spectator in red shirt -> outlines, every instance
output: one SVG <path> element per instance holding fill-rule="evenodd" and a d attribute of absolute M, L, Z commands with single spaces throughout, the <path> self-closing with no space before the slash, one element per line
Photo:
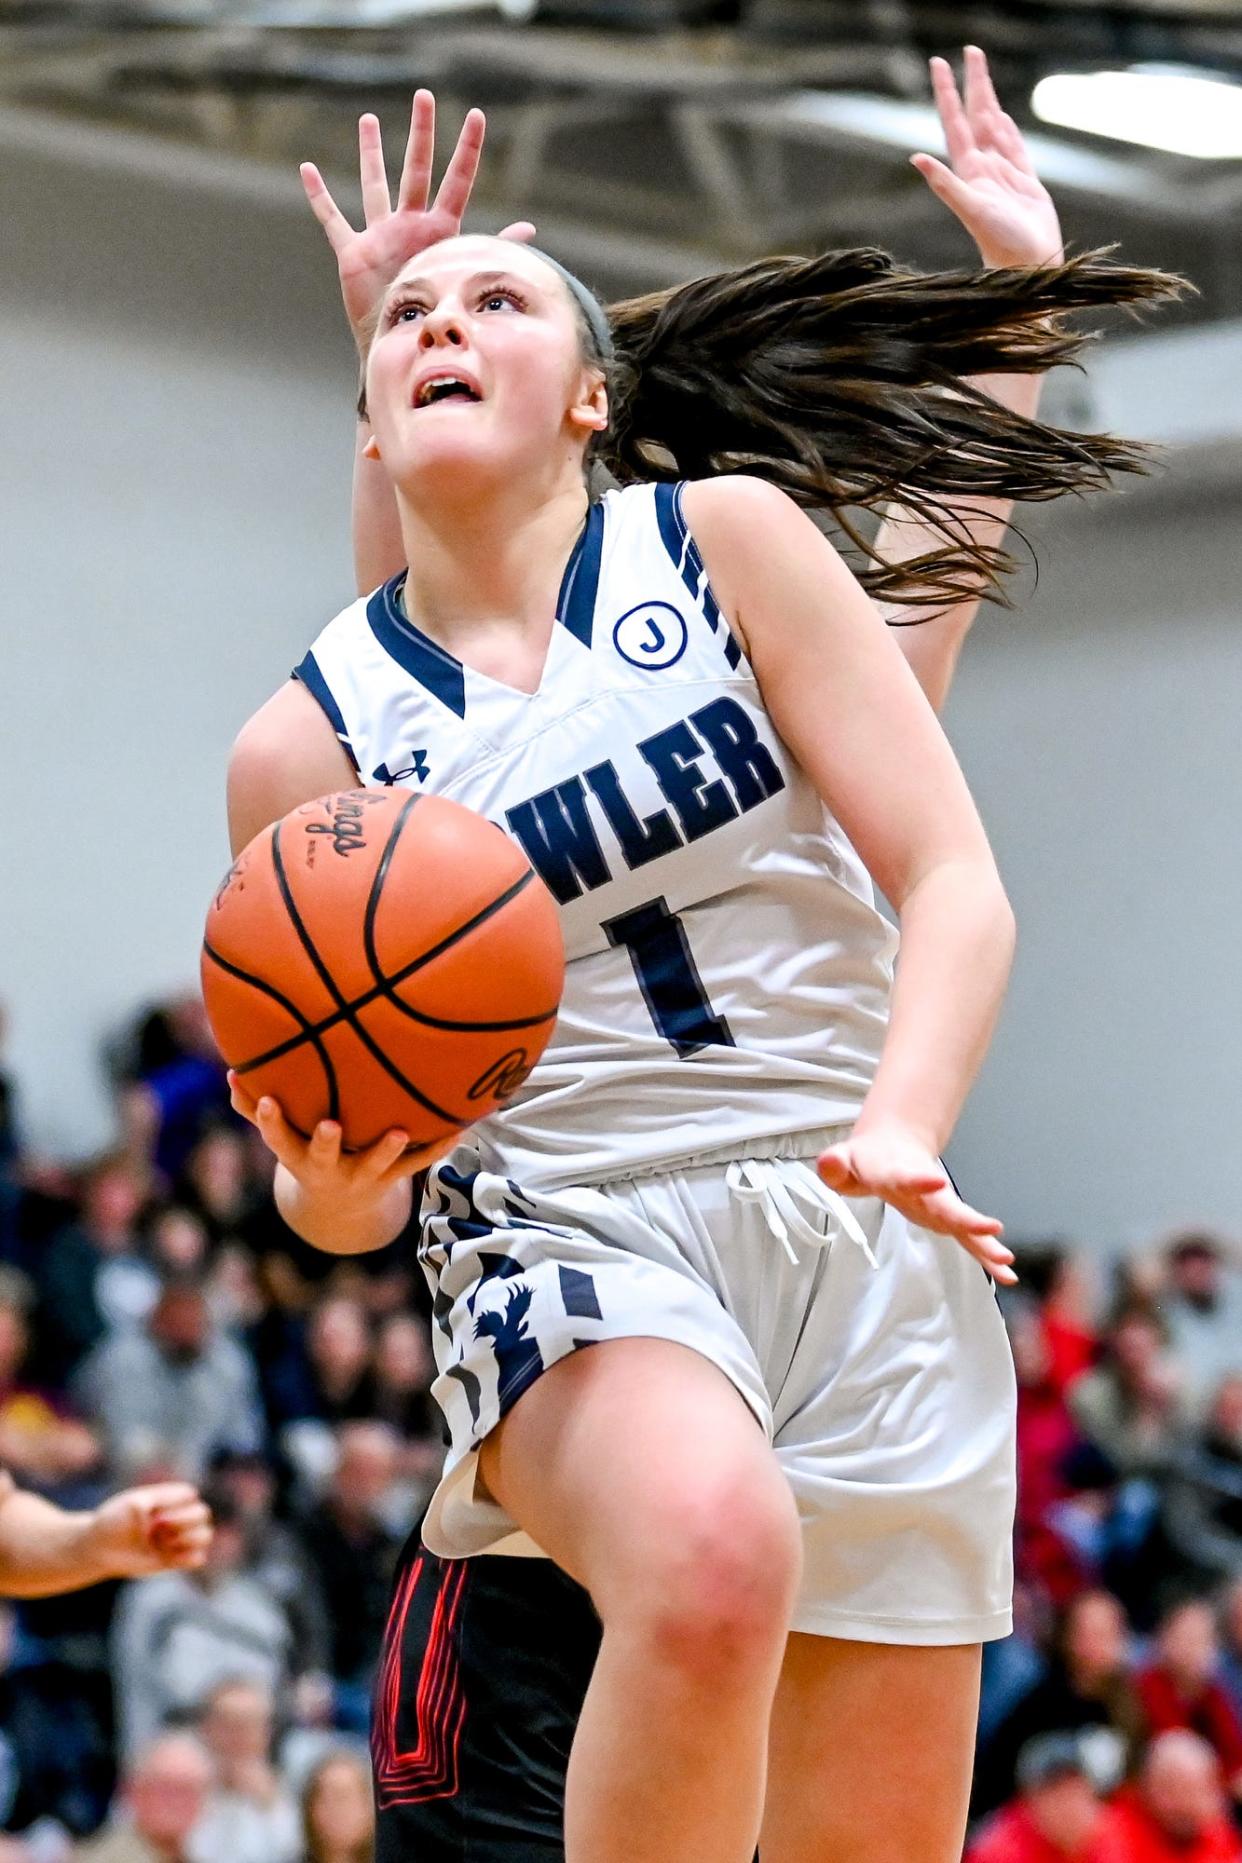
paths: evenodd
<path fill-rule="evenodd" d="M 967 1863 L 1130 1863 L 1130 1856 L 1110 1830 L 1111 1815 L 1102 1805 L 1086 1766 L 1083 1748 L 1075 1735 L 1058 1733 L 1038 1737 L 1023 1749 L 1018 1768 L 1020 1797 L 998 1813 L 967 1853 Z"/>
<path fill-rule="evenodd" d="M 1194 1732 L 1172 1731 L 1159 1735 L 1150 1748 L 1137 1790 L 1115 1805 L 1108 1814 L 1108 1830 L 1121 1846 L 1119 1854 L 1128 1863 L 1242 1863 L 1242 1842 L 1228 1815 L 1218 1760 L 1211 1747 Z"/>
<path fill-rule="evenodd" d="M 1039 1528 L 1051 1503 L 1063 1497 L 1067 1490 L 1061 1467 L 1081 1435 L 1065 1403 L 1062 1387 L 1053 1374 L 1052 1360 L 1042 1316 L 1037 1308 L 1017 1305 L 1008 1320 L 1018 1386 L 1017 1417 L 1018 1500 L 1016 1525 L 1021 1543 Z"/>
<path fill-rule="evenodd" d="M 1023 1244 L 1023 1286 L 1039 1304 L 1041 1324 L 1049 1360 L 1049 1376 L 1056 1391 L 1063 1392 L 1094 1365 L 1099 1355 L 1099 1337 L 1092 1318 L 1094 1291 L 1082 1259 L 1057 1241 L 1041 1244 Z"/>
<path fill-rule="evenodd" d="M 1179 1728 L 1201 1735 L 1214 1752 L 1232 1792 L 1242 1792 L 1242 1724 L 1218 1676 L 1220 1651 L 1214 1614 L 1207 1601 L 1197 1600 L 1182 1603 L 1167 1614 L 1157 1632 L 1157 1659 L 1138 1678 L 1139 1696 L 1149 1737 Z"/>

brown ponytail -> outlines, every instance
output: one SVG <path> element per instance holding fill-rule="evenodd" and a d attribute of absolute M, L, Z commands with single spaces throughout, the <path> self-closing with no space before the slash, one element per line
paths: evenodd
<path fill-rule="evenodd" d="M 1184 282 L 1166 274 L 1124 266 L 1095 251 L 1049 267 L 926 274 L 903 271 L 886 253 L 866 248 L 808 258 L 773 258 L 609 307 L 617 353 L 612 376 L 613 424 L 595 454 L 623 483 L 747 472 L 774 482 L 807 508 L 830 512 L 861 554 L 860 579 L 873 595 L 892 602 L 954 602 L 984 590 L 1003 599 L 998 580 L 1014 566 L 1006 552 L 978 545 L 966 534 L 962 512 L 974 498 L 1040 501 L 1104 487 L 1114 473 L 1145 471 L 1150 449 L 1106 435 L 1077 434 L 1014 414 L 965 384 L 964 376 L 1041 372 L 1076 359 L 1090 336 L 1064 327 L 1065 314 L 1115 306 L 1136 307 L 1176 297 Z M 880 562 L 858 523 L 858 514 L 893 502 L 941 534 L 943 547 L 895 567 Z"/>

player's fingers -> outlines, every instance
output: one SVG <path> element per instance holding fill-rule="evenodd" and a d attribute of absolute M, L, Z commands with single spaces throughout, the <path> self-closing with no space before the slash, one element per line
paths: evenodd
<path fill-rule="evenodd" d="M 931 190 L 960 219 L 966 220 L 974 207 L 975 198 L 968 184 L 964 182 L 947 166 L 929 154 L 920 153 L 910 156 L 911 165 L 921 174 Z"/>
<path fill-rule="evenodd" d="M 392 211 L 388 181 L 384 160 L 381 129 L 378 118 L 373 113 L 365 113 L 358 122 L 359 169 L 365 225 L 369 227 L 376 222 L 386 219 Z"/>
<path fill-rule="evenodd" d="M 355 1168 L 357 1177 L 367 1181 L 376 1181 L 385 1177 L 405 1154 L 409 1143 L 409 1135 L 404 1129 L 394 1128 L 387 1132 L 357 1159 Z"/>
<path fill-rule="evenodd" d="M 317 1170 L 333 1171 L 340 1162 L 342 1141 L 342 1127 L 334 1120 L 320 1120 L 316 1125 L 306 1146 L 306 1163 Z"/>
<path fill-rule="evenodd" d="M 955 165 L 973 151 L 974 140 L 951 67 L 943 58 L 936 57 L 929 60 L 934 97 L 944 132 L 950 162 Z"/>
<path fill-rule="evenodd" d="M 1037 171 L 1021 130 L 1013 117 L 1001 111 L 996 125 L 994 138 L 997 149 L 1007 160 L 1027 174 L 1034 176 Z"/>
<path fill-rule="evenodd" d="M 148 1524 L 152 1537 L 172 1538 L 185 1534 L 195 1534 L 202 1530 L 210 1530 L 212 1523 L 211 1512 L 205 1503 L 197 1500 L 190 1504 L 153 1510 Z"/>
<path fill-rule="evenodd" d="M 903 1212 L 922 1227 L 951 1239 L 965 1250 L 1000 1284 L 1016 1285 L 1018 1277 L 1013 1265 L 1015 1256 L 1001 1238 L 1002 1224 L 965 1204 L 950 1188 L 944 1192 L 921 1201 L 921 1205 L 906 1205 Z"/>
<path fill-rule="evenodd" d="M 854 1181 L 853 1167 L 847 1146 L 832 1147 L 819 1156 L 816 1163 L 816 1170 L 821 1179 L 832 1188 L 843 1191 Z"/>
<path fill-rule="evenodd" d="M 921 1220 L 926 1226 L 947 1234 L 952 1234 L 963 1240 L 968 1237 L 976 1242 L 994 1244 L 1005 1259 L 1012 1260 L 1012 1253 L 999 1239 L 1003 1231 L 1001 1222 L 969 1205 L 956 1193 L 951 1184 L 946 1184 L 940 1191 L 924 1196 Z"/>
<path fill-rule="evenodd" d="M 425 211 L 429 197 L 434 155 L 435 133 L 435 102 L 433 92 L 420 87 L 414 94 L 411 109 L 411 120 L 397 196 L 398 210 Z"/>
<path fill-rule="evenodd" d="M 986 1236 L 960 1235 L 954 1239 L 999 1283 L 1006 1286 L 1017 1286 L 1019 1278 L 1015 1267 L 1013 1254 L 994 1238 Z"/>
<path fill-rule="evenodd" d="M 435 197 L 434 208 L 446 214 L 459 224 L 464 216 L 478 171 L 485 136 L 486 120 L 483 111 L 474 107 L 467 113 L 455 148 Z"/>
<path fill-rule="evenodd" d="M 445 1139 L 431 1145 L 420 1147 L 407 1147 L 388 1170 L 385 1181 L 392 1183 L 405 1179 L 412 1179 L 424 1174 L 453 1150 L 459 1139 L 459 1134 L 454 1133 Z"/>
<path fill-rule="evenodd" d="M 129 1491 L 132 1498 L 138 1501 L 153 1515 L 192 1506 L 205 1507 L 195 1487 L 188 1482 L 171 1481 L 151 1484 Z"/>
<path fill-rule="evenodd" d="M 212 1530 L 209 1524 L 181 1531 L 160 1530 L 152 1539 L 152 1549 L 166 1566 L 195 1568 L 204 1563 L 212 1541 Z"/>
<path fill-rule="evenodd" d="M 227 1077 L 232 1108 L 253 1125 L 258 1125 L 257 1101 L 242 1086 L 240 1078 L 234 1070 L 229 1070 Z"/>
<path fill-rule="evenodd" d="M 336 205 L 318 169 L 312 162 L 300 164 L 299 173 L 310 207 L 324 230 L 334 252 L 338 252 L 346 242 L 354 237 L 354 231 L 347 219 Z"/>
<path fill-rule="evenodd" d="M 146 1538 L 147 1548 L 165 1561 L 176 1559 L 188 1552 L 205 1551 L 211 1544 L 214 1528 L 210 1518 L 186 1520 L 161 1516 L 150 1523 Z"/>
<path fill-rule="evenodd" d="M 308 1143 L 289 1125 L 278 1102 L 270 1096 L 263 1096 L 258 1102 L 256 1123 L 265 1142 L 280 1162 L 294 1172 L 304 1167 Z"/>
<path fill-rule="evenodd" d="M 964 103 L 968 121 L 977 142 L 990 141 L 996 120 L 1001 114 L 1001 107 L 994 88 L 985 54 L 978 46 L 967 45 L 963 53 L 964 77 Z"/>
<path fill-rule="evenodd" d="M 502 239 L 508 239 L 518 242 L 524 243 L 532 241 L 536 236 L 537 229 L 533 223 L 525 220 L 512 223 L 503 228 L 497 236 Z"/>

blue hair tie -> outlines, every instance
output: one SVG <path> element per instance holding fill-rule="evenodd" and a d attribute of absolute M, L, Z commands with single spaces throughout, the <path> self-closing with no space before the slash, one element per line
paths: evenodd
<path fill-rule="evenodd" d="M 553 269 L 562 280 L 583 312 L 601 360 L 610 362 L 616 356 L 611 329 L 606 313 L 601 303 L 586 285 L 555 258 L 538 247 L 527 245 L 525 249 L 539 258 Z"/>

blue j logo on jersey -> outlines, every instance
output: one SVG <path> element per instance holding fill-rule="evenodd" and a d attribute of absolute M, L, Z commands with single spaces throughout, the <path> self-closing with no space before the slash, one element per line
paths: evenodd
<path fill-rule="evenodd" d="M 630 664 L 645 670 L 663 670 L 675 664 L 685 651 L 688 636 L 686 622 L 680 612 L 669 603 L 653 599 L 628 610 L 616 623 L 613 630 L 613 641 L 619 654 Z"/>

